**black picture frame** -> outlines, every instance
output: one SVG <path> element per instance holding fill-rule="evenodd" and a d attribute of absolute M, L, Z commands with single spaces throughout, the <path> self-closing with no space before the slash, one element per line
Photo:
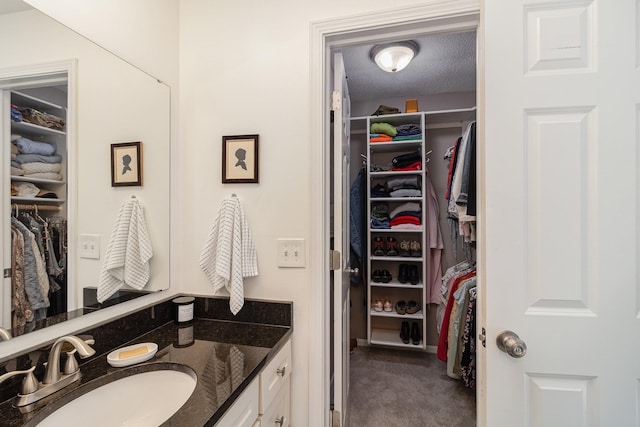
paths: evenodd
<path fill-rule="evenodd" d="M 259 183 L 259 134 L 251 134 L 249 135 L 235 135 L 222 137 L 222 183 Z"/>
<path fill-rule="evenodd" d="M 142 142 L 127 142 L 125 143 L 119 143 L 111 144 L 111 187 L 130 186 L 142 186 Z"/>

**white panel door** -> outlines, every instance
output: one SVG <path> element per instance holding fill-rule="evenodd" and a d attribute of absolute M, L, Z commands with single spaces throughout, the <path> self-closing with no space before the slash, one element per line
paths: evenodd
<path fill-rule="evenodd" d="M 341 268 L 334 271 L 334 322 L 332 326 L 334 334 L 334 373 L 333 408 L 340 413 L 342 427 L 345 423 L 348 402 L 349 380 L 349 312 L 350 290 L 350 264 L 349 260 L 350 248 L 349 218 L 350 206 L 349 202 L 350 192 L 349 177 L 350 141 L 350 101 L 342 54 L 338 52 L 333 55 L 333 97 L 338 98 L 334 102 L 334 199 L 333 203 L 334 211 L 334 241 L 343 246 L 339 249 L 342 254 Z"/>
<path fill-rule="evenodd" d="M 486 350 L 487 426 L 563 427 L 576 426 L 638 426 L 640 390 L 640 300 L 638 266 L 639 222 L 638 214 L 639 190 L 638 186 L 640 110 L 639 42 L 640 0 L 558 0 L 554 1 L 484 0 L 485 119 L 481 131 L 484 150 L 484 227 L 485 243 L 484 284 L 487 337 Z M 496 336 L 503 330 L 515 331 L 529 347 L 525 357 L 515 359 L 497 349 Z"/>

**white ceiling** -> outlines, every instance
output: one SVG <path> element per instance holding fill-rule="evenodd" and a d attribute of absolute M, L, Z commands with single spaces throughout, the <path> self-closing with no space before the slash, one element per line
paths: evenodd
<path fill-rule="evenodd" d="M 344 48 L 342 49 L 351 100 L 363 101 L 394 97 L 412 98 L 429 95 L 456 92 L 476 91 L 476 31 L 469 32 L 428 35 L 413 39 L 420 47 L 419 53 L 406 69 L 395 73 L 387 73 L 378 68 L 370 58 L 369 53 L 374 44 L 369 44 Z"/>

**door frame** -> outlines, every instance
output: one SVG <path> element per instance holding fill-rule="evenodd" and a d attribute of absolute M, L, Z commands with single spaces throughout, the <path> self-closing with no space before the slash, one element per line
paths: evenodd
<path fill-rule="evenodd" d="M 309 400 L 308 417 L 309 425 L 329 426 L 331 422 L 329 407 L 330 379 L 330 335 L 329 312 L 330 302 L 329 287 L 331 272 L 329 268 L 330 234 L 330 157 L 329 101 L 331 64 L 331 49 L 386 37 L 410 37 L 426 33 L 453 31 L 474 28 L 478 30 L 477 98 L 479 130 L 478 137 L 480 166 L 484 161 L 483 155 L 482 120 L 483 81 L 481 0 L 431 0 L 420 6 L 396 8 L 380 12 L 315 22 L 311 23 L 310 76 L 310 159 L 321 159 L 321 161 L 310 161 L 310 210 L 309 327 Z M 486 418 L 485 409 L 484 352 L 479 348 L 477 362 L 477 425 L 484 426 Z M 484 300 L 481 288 L 483 283 L 481 271 L 484 258 L 482 245 L 478 249 L 479 288 L 478 323 L 484 324 Z M 482 224 L 482 198 L 479 202 L 478 221 Z M 485 179 L 480 172 L 479 185 L 481 190 Z M 484 241 L 482 232 L 478 237 Z"/>

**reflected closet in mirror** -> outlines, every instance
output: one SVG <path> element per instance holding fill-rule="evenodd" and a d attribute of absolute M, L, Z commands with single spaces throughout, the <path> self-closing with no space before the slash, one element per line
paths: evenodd
<path fill-rule="evenodd" d="M 0 66 L 2 162 L 0 166 L 2 214 L 0 255 L 4 272 L 2 291 L 0 298 L 0 326 L 11 330 L 14 336 L 62 322 L 129 299 L 169 288 L 169 250 L 170 115 L 170 89 L 166 85 L 42 13 L 28 6 L 8 11 L 2 8 L 8 4 L 0 5 Z M 96 292 L 102 267 L 113 230 L 118 221 L 121 206 L 133 196 L 142 207 L 153 254 L 149 263 L 150 279 L 141 290 L 123 286 L 107 301 L 96 303 Z M 131 142 L 142 142 L 143 181 L 140 186 L 116 187 L 111 186 L 111 145 Z M 14 247 L 12 238 L 21 239 L 38 251 L 42 261 L 33 266 L 24 259 L 20 267 L 14 254 L 26 253 L 24 246 Z M 96 246 L 88 254 L 80 247 L 88 240 Z M 25 279 L 27 271 L 36 271 L 35 278 Z"/>
<path fill-rule="evenodd" d="M 3 316 L 10 314 L 10 319 L 3 319 L 3 326 L 10 326 L 13 336 L 20 335 L 38 328 L 49 319 L 65 315 L 68 309 L 67 258 L 67 185 L 67 142 L 68 72 L 54 72 L 22 78 L 14 78 L 2 92 L 3 116 L 3 149 L 9 149 L 10 155 L 3 156 L 10 171 L 10 188 L 11 214 L 9 218 L 10 239 L 2 238 L 10 244 L 11 261 L 9 271 L 11 285 L 10 294 L 2 295 Z"/>

